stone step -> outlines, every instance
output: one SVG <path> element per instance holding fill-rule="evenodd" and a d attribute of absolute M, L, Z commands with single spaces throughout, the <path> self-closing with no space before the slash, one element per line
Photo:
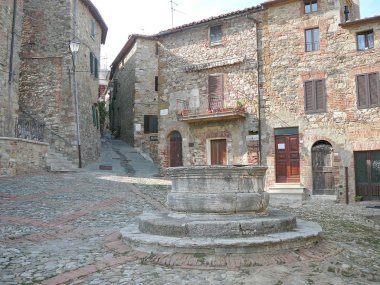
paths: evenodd
<path fill-rule="evenodd" d="M 49 149 L 47 160 L 47 170 L 53 172 L 70 172 L 77 171 L 77 167 L 69 160 L 62 154 L 52 149 Z"/>
<path fill-rule="evenodd" d="M 272 186 L 268 187 L 267 191 L 270 195 L 270 199 L 287 199 L 291 200 L 302 201 L 310 199 L 310 194 L 308 190 L 304 187 L 297 183 L 277 183 Z"/>

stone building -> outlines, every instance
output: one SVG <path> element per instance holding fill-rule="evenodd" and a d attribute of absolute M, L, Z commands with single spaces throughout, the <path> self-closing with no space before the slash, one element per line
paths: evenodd
<path fill-rule="evenodd" d="M 380 85 L 379 81 L 380 61 L 380 16 L 360 20 L 359 1 L 330 1 L 326 0 L 310 1 L 277 1 L 264 2 L 265 18 L 263 25 L 263 53 L 264 84 L 263 107 L 265 114 L 262 124 L 262 140 L 264 163 L 268 166 L 267 179 L 267 186 L 272 195 L 291 197 L 307 197 L 311 195 L 330 195 L 345 201 L 347 190 L 349 199 L 353 200 L 355 196 L 362 196 L 368 199 L 380 199 L 380 193 Z"/>
<path fill-rule="evenodd" d="M 162 167 L 216 164 L 258 164 L 259 118 L 257 96 L 259 91 L 258 80 L 260 72 L 259 60 L 257 49 L 261 50 L 261 43 L 257 41 L 257 34 L 262 32 L 255 23 L 262 20 L 261 6 L 231 13 L 193 23 L 159 33 L 159 77 L 158 81 L 159 89 L 159 144 L 158 151 Z"/>
<path fill-rule="evenodd" d="M 19 84 L 18 86 L 20 61 L 19 55 L 21 47 L 21 39 L 19 36 L 21 32 L 23 16 L 23 1 L 11 0 L 0 1 L 0 83 L 0 136 L 8 135 L 13 129 L 13 123 L 18 110 L 18 94 Z"/>
<path fill-rule="evenodd" d="M 110 112 L 111 130 L 120 138 L 133 146 L 152 160 L 157 161 L 157 142 L 158 124 L 157 104 L 158 76 L 157 38 L 153 37 L 138 35 L 132 35 L 111 65 L 111 71 L 110 80 L 112 80 L 112 91 Z"/>
<path fill-rule="evenodd" d="M 43 0 L 24 0 L 24 18 L 22 30 L 22 36 L 19 101 L 20 113 L 46 123 L 45 135 L 50 145 L 50 155 L 59 153 L 78 166 L 79 146 L 81 147 L 81 157 L 82 165 L 97 158 L 100 150 L 100 135 L 96 105 L 98 98 L 98 76 L 100 52 L 100 45 L 105 43 L 107 27 L 96 7 L 88 0 L 47 1 Z M 80 43 L 79 51 L 73 56 L 70 51 L 69 43 L 75 39 L 79 39 Z M 74 98 L 77 91 L 78 101 Z M 75 57 L 75 70 L 73 63 Z M 76 111 L 78 106 L 78 118 Z"/>
<path fill-rule="evenodd" d="M 367 199 L 380 199 L 380 174 L 379 170 L 380 148 L 379 82 L 380 60 L 380 16 L 360 20 L 359 1 L 353 0 L 272 0 L 259 6 L 200 21 L 159 33 L 158 59 L 159 111 L 159 140 L 158 151 L 161 167 L 208 164 L 267 164 L 266 187 L 272 196 L 301 199 L 306 199 L 313 195 L 326 195 L 333 198 L 354 200 L 355 196 L 361 196 Z"/>

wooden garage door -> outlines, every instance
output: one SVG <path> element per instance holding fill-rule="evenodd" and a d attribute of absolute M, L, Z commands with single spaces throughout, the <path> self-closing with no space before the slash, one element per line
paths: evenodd
<path fill-rule="evenodd" d="M 355 161 L 355 169 L 356 191 L 356 195 L 363 196 L 365 200 L 380 200 L 380 150 L 376 150 L 374 151 L 362 151 L 354 153 Z"/>

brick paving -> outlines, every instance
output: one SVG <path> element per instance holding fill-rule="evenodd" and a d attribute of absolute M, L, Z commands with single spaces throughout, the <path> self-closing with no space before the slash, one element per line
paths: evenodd
<path fill-rule="evenodd" d="M 380 209 L 367 208 L 380 203 L 358 203 L 350 205 L 338 204 L 331 201 L 315 200 L 303 203 L 271 203 L 276 207 L 296 214 L 301 218 L 318 222 L 324 229 L 323 240 L 315 247 L 288 252 L 217 256 L 209 256 L 201 254 L 181 254 L 147 253 L 135 251 L 121 240 L 119 230 L 137 219 L 138 215 L 145 211 L 166 212 L 165 197 L 170 188 L 170 182 L 164 178 L 157 177 L 155 169 L 149 163 L 136 155 L 135 151 L 119 141 L 110 141 L 104 144 L 103 157 L 96 163 L 77 173 L 54 174 L 48 173 L 0 178 L 0 248 L 1 284 L 277 284 L 380 284 Z M 113 165 L 112 170 L 100 170 L 98 165 Z"/>

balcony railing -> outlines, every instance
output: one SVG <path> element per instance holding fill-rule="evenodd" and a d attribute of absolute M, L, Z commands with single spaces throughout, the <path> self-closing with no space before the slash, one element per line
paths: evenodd
<path fill-rule="evenodd" d="M 218 108 L 205 110 L 201 110 L 183 109 L 179 112 L 178 117 L 179 121 L 185 121 L 190 123 L 193 122 L 217 121 L 226 120 L 231 120 L 242 119 L 246 117 L 246 112 L 245 107 L 234 108 L 230 108 L 222 107 L 223 108 Z"/>

